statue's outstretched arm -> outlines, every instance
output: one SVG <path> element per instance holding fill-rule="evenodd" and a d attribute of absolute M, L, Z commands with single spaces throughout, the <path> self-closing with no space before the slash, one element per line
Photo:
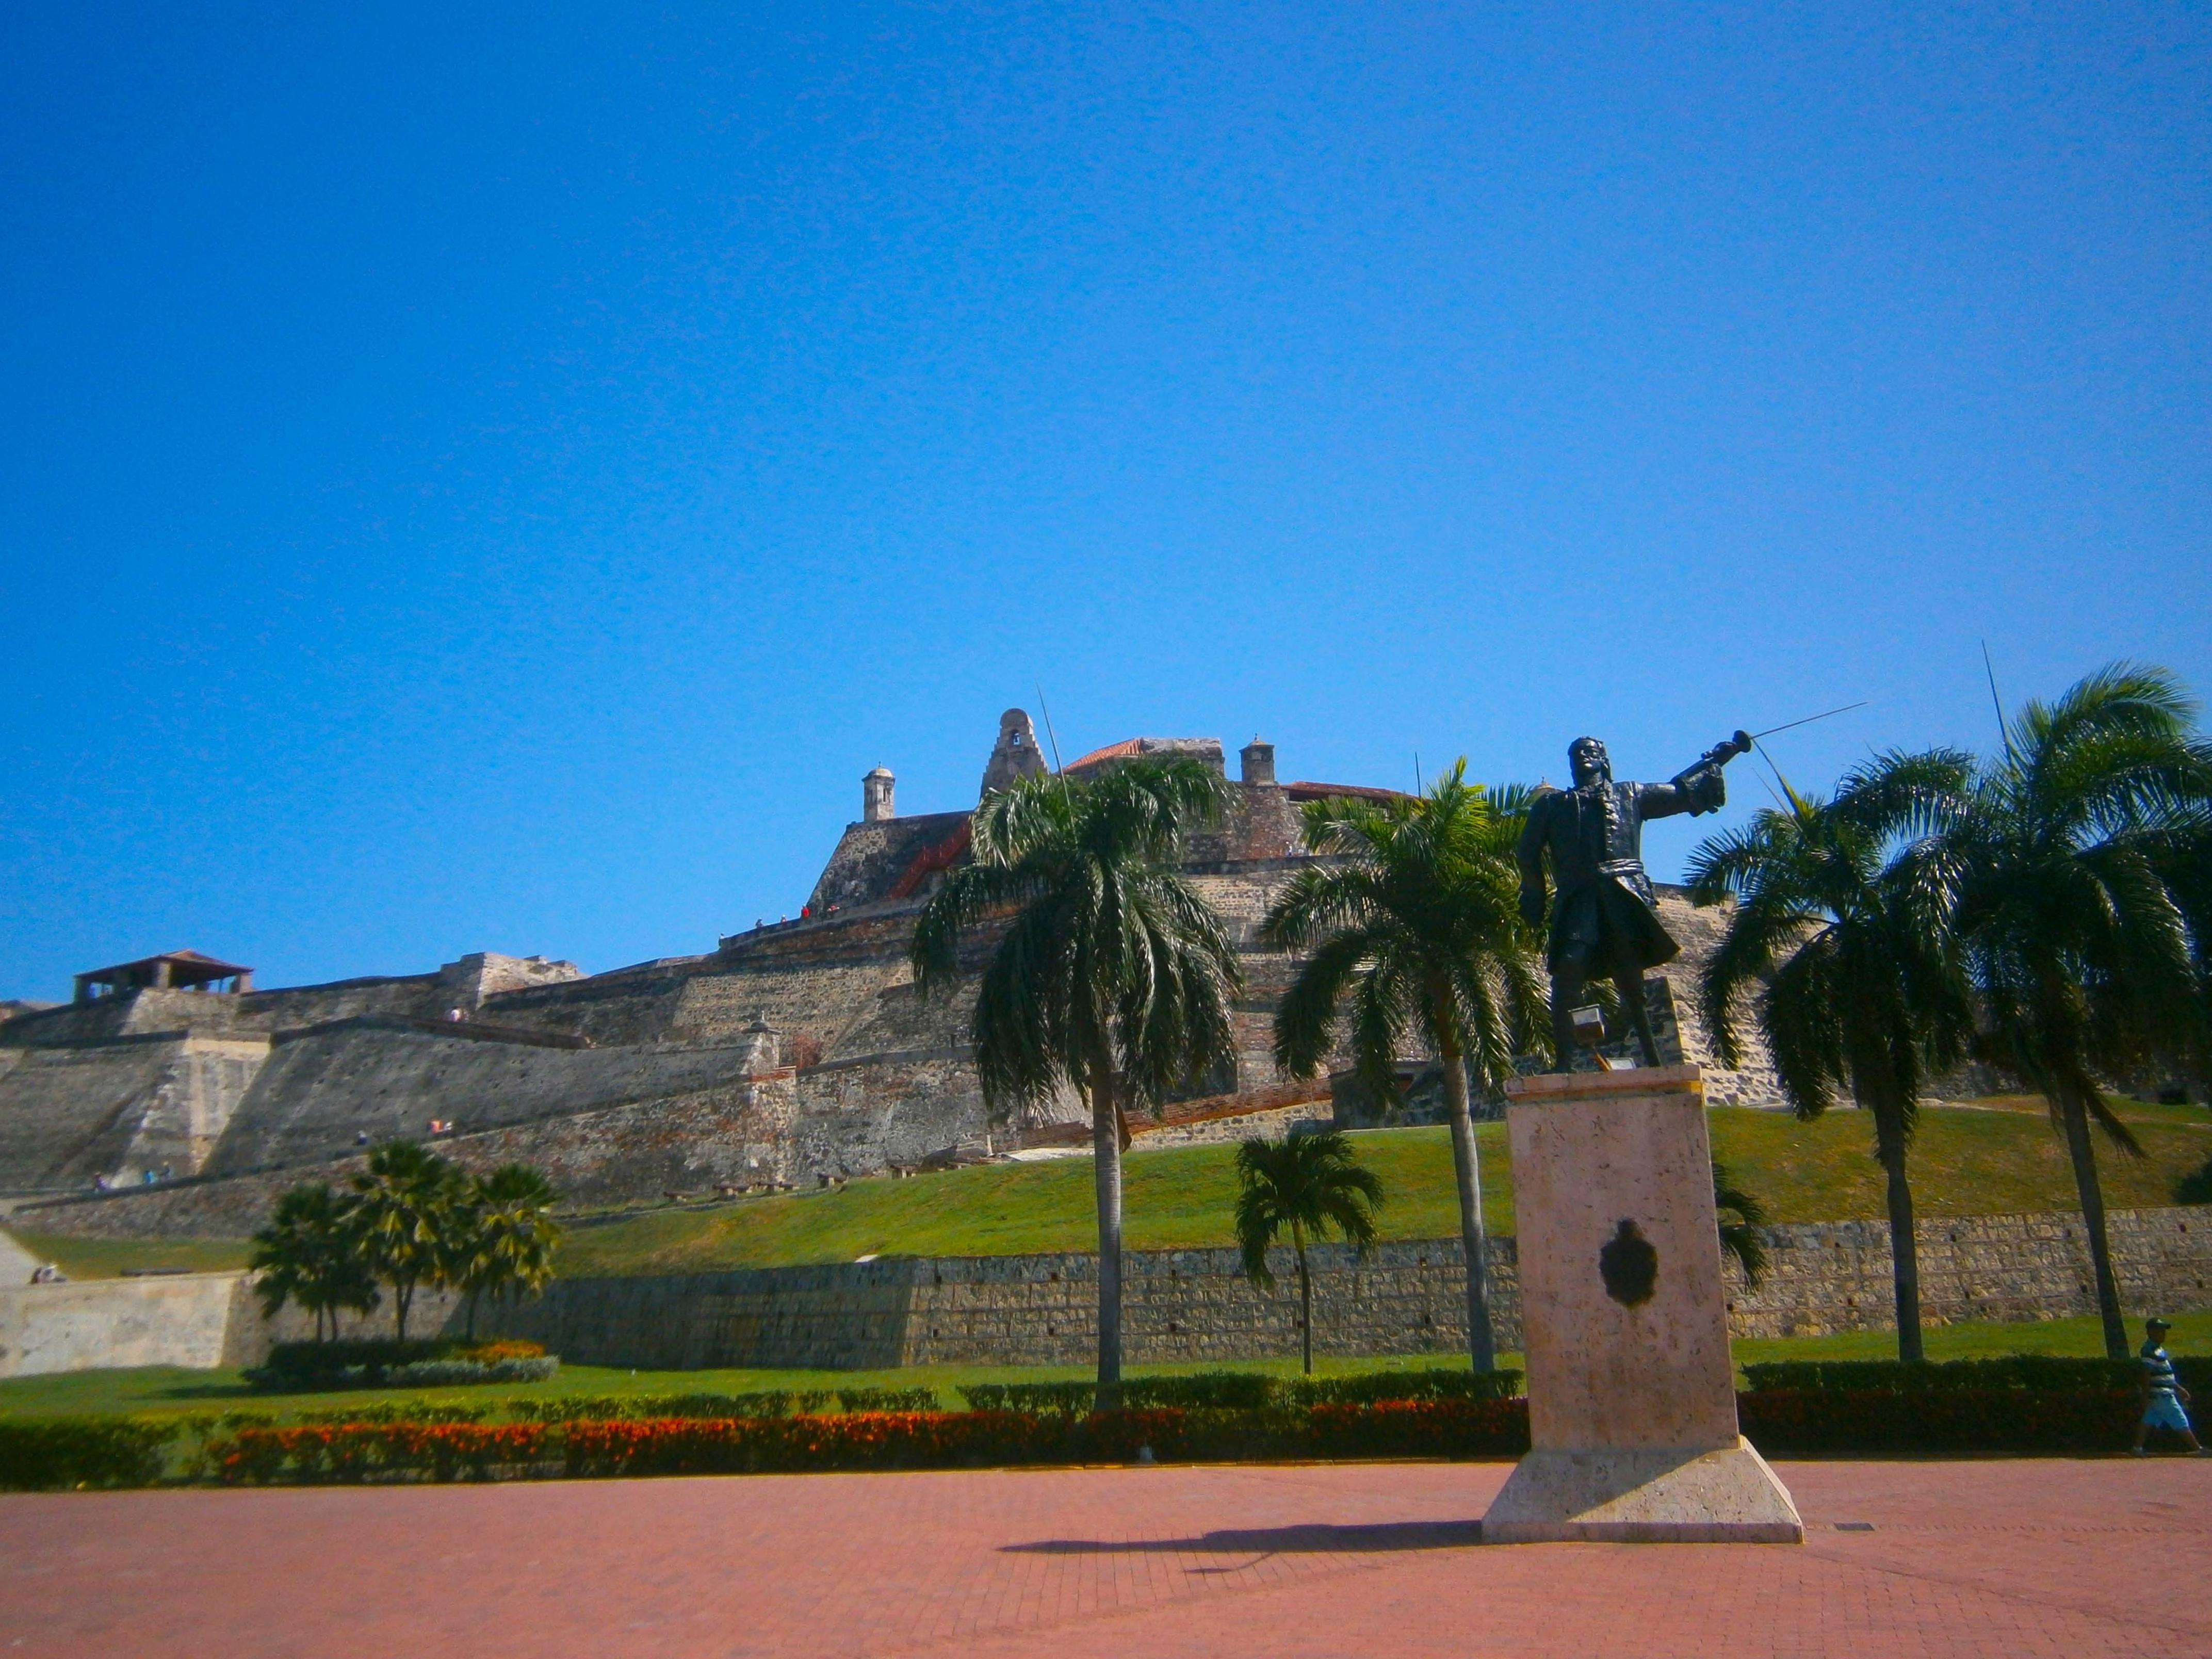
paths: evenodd
<path fill-rule="evenodd" d="M 1716 745 L 1667 784 L 1647 786 L 1639 791 L 1638 804 L 1642 817 L 1645 820 L 1684 813 L 1700 815 L 1716 811 L 1727 801 L 1723 769 L 1729 760 L 1749 751 L 1753 742 L 1747 732 L 1738 731 L 1729 738 Z"/>

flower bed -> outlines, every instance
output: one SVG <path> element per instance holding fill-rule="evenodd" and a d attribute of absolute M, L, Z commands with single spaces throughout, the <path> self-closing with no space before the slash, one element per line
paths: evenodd
<path fill-rule="evenodd" d="M 384 1339 L 283 1343 L 273 1348 L 264 1364 L 245 1373 L 250 1384 L 260 1391 L 293 1393 L 378 1386 L 422 1387 L 544 1381 L 557 1374 L 559 1361 L 535 1343 L 507 1340 L 475 1344 L 444 1340 L 401 1343 Z"/>

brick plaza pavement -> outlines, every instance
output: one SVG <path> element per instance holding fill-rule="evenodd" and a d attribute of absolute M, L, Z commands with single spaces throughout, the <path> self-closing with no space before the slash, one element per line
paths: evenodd
<path fill-rule="evenodd" d="M 1480 1546 L 1477 1521 L 1509 1466 L 1415 1464 L 1185 1468 L 669 1480 L 464 1486 L 32 1495 L 0 1497 L 0 1655 L 387 1656 L 1025 1655 L 1266 1655 L 1271 1659 L 1344 1659 L 1344 1656 L 1632 1656 L 2154 1655 L 2212 1655 L 2212 1460 L 1794 1463 L 1780 1467 L 1808 1521 L 1808 1546 Z"/>

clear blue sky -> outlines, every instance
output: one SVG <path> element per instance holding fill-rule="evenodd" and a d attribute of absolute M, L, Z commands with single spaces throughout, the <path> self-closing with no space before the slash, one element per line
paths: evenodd
<path fill-rule="evenodd" d="M 2050 693 L 2114 656 L 2160 660 L 2212 691 L 2212 13 L 2198 5 L 1592 7 L 1167 5 L 113 7 L 87 1 L 0 16 L 0 995 L 63 997 L 72 969 L 184 945 L 256 964 L 265 984 L 428 969 L 471 948 L 569 956 L 592 971 L 681 951 L 799 905 L 879 762 L 911 812 L 970 805 L 1001 708 L 1046 697 L 1069 752 L 1137 733 L 1273 738 L 1285 776 L 1400 784 L 1463 751 L 1479 778 L 1559 777 L 1573 734 L 1607 736 L 1623 775 L 1665 776 L 1720 736 L 1863 696 L 1873 708 L 1776 741 L 1793 781 L 1824 786 L 1872 744 L 1990 741 L 1983 638 L 2007 699 Z M 1707 821 L 1653 830 L 1654 869 L 1674 871 Z M 1765 800 L 1753 766 L 1737 766 L 1730 817 Z"/>

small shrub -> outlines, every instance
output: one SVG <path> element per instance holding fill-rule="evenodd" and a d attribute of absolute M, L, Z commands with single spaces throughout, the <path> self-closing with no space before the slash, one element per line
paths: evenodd
<path fill-rule="evenodd" d="M 1367 1404 L 1416 1401 L 1446 1400 L 1486 1401 L 1512 1398 L 1519 1393 L 1522 1373 L 1508 1369 L 1479 1373 L 1468 1369 L 1433 1367 L 1398 1371 L 1379 1371 L 1334 1378 L 1297 1378 L 1290 1384 L 1290 1399 L 1302 1406 Z"/>
<path fill-rule="evenodd" d="M 925 1386 L 903 1389 L 871 1388 L 836 1390 L 836 1399 L 845 1413 L 915 1413 L 936 1412 L 939 1407 L 935 1389 Z"/>
<path fill-rule="evenodd" d="M 524 1340 L 501 1339 L 456 1347 L 450 1358 L 494 1364 L 501 1361 L 539 1358 L 546 1356 L 547 1351 L 542 1344 Z"/>
<path fill-rule="evenodd" d="M 2175 1203 L 2185 1206 L 2212 1205 L 2212 1158 L 2208 1158 L 2204 1164 L 2196 1170 L 2180 1177 L 2172 1191 Z"/>
<path fill-rule="evenodd" d="M 1122 1401 L 1126 1408 L 1172 1407 L 1202 1410 L 1260 1411 L 1274 1404 L 1282 1392 L 1279 1380 L 1266 1374 L 1220 1371 L 1176 1376 L 1152 1376 L 1128 1379 L 1122 1386 Z"/>
<path fill-rule="evenodd" d="M 1085 1382 L 963 1385 L 959 1390 L 973 1410 L 984 1411 L 1015 1411 L 1042 1415 L 1069 1416 L 1090 1412 L 1097 1398 L 1096 1384 Z"/>
<path fill-rule="evenodd" d="M 356 1407 L 303 1411 L 297 1414 L 299 1423 L 309 1425 L 388 1425 L 400 1423 L 437 1425 L 481 1422 L 496 1408 L 487 1406 L 411 1400 L 366 1401 Z M 270 1426 L 266 1419 L 252 1426 Z"/>
<path fill-rule="evenodd" d="M 16 1491 L 144 1486 L 161 1480 L 166 1467 L 167 1449 L 185 1426 L 180 1422 L 109 1418 L 65 1418 L 0 1422 L 0 1489 Z"/>
<path fill-rule="evenodd" d="M 690 1395 L 572 1395 L 544 1400 L 517 1399 L 505 1401 L 506 1413 L 517 1419 L 553 1424 L 601 1420 L 677 1419 L 777 1418 L 790 1414 L 793 1397 L 787 1391 L 775 1390 L 733 1395 L 702 1393 Z"/>

